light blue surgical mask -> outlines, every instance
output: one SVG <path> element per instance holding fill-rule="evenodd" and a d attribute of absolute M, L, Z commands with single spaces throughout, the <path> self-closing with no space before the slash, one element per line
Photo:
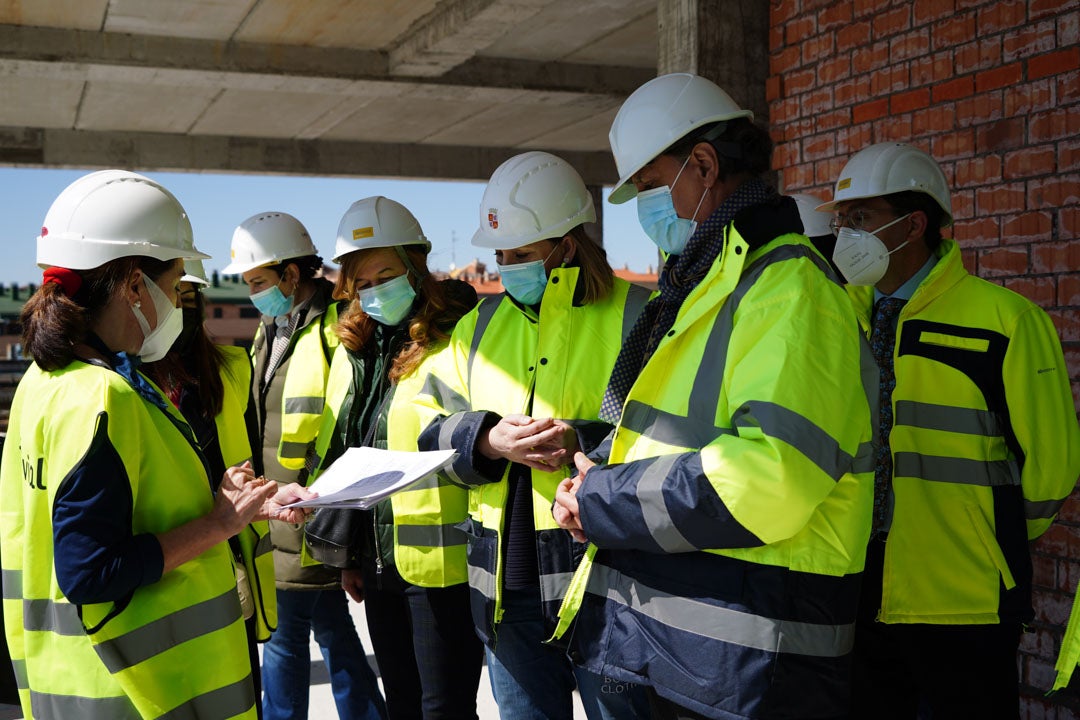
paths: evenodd
<path fill-rule="evenodd" d="M 293 295 L 285 296 L 276 284 L 274 286 L 265 290 L 252 294 L 249 299 L 258 310 L 264 315 L 275 317 L 286 315 L 291 311 L 293 304 Z"/>
<path fill-rule="evenodd" d="M 702 195 L 691 219 L 680 218 L 673 205 L 672 190 L 689 160 L 688 156 L 671 186 L 662 186 L 637 193 L 637 208 L 639 223 L 648 237 L 663 251 L 669 255 L 680 255 L 697 227 L 696 216 L 704 199 L 707 189 Z"/>
<path fill-rule="evenodd" d="M 499 265 L 499 272 L 505 291 L 521 303 L 527 305 L 534 305 L 542 299 L 547 283 L 546 263 L 562 241 L 542 260 L 509 265 Z"/>
<path fill-rule="evenodd" d="M 408 272 L 386 282 L 359 290 L 357 296 L 363 311 L 370 317 L 383 325 L 396 326 L 407 316 L 413 304 L 416 294 L 408 279 Z"/>

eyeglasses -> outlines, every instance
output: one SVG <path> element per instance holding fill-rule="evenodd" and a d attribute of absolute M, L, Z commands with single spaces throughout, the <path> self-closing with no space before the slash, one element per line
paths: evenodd
<path fill-rule="evenodd" d="M 842 227 L 848 227 L 855 230 L 866 230 L 868 224 L 879 211 L 863 208 L 856 208 L 851 213 L 845 214 L 836 214 L 829 222 L 829 226 L 833 234 L 837 235 L 839 231 Z"/>

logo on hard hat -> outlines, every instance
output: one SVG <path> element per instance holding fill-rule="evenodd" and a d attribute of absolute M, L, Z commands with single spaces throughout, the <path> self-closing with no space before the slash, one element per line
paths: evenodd
<path fill-rule="evenodd" d="M 374 230 L 373 226 L 358 228 L 352 231 L 353 240 L 357 240 L 374 237 Z"/>
<path fill-rule="evenodd" d="M 492 229 L 497 229 L 499 225 L 498 223 L 497 210 L 496 208 L 489 208 L 487 216 L 487 220 L 489 225 Z"/>
<path fill-rule="evenodd" d="M 848 188 L 851 186 L 852 180 L 851 178 L 844 178 L 838 182 L 837 186 L 837 190 L 843 190 Z"/>

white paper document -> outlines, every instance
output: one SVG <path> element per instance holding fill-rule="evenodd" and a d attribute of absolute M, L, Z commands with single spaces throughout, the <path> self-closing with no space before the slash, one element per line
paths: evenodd
<path fill-rule="evenodd" d="M 456 456 L 453 450 L 420 452 L 392 451 L 368 447 L 350 448 L 316 479 L 309 489 L 318 493 L 320 497 L 295 503 L 288 507 L 331 507 L 367 509 L 394 493 L 426 479 L 451 463 Z"/>

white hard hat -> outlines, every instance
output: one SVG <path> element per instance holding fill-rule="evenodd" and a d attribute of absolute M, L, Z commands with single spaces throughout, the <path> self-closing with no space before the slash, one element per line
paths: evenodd
<path fill-rule="evenodd" d="M 819 212 L 815 209 L 822 203 L 821 198 L 805 193 L 799 193 L 789 195 L 796 203 L 803 226 L 805 235 L 811 238 L 833 234 L 830 224 L 831 215 L 824 212 Z"/>
<path fill-rule="evenodd" d="M 184 274 L 181 278 L 181 282 L 189 282 L 205 286 L 209 286 L 210 284 L 207 278 L 203 263 L 201 259 L 185 259 L 184 264 Z"/>
<path fill-rule="evenodd" d="M 563 159 L 546 152 L 532 151 L 512 157 L 497 168 L 486 186 L 480 210 L 480 225 L 472 239 L 473 246 L 505 250 L 521 247 L 540 240 L 561 238 L 572 229 L 586 222 L 595 222 L 596 214 L 592 197 L 578 173 Z"/>
<path fill-rule="evenodd" d="M 818 206 L 816 210 L 831 212 L 839 202 L 875 197 L 908 191 L 920 192 L 930 195 L 943 210 L 941 228 L 952 224 L 951 200 L 947 181 L 943 172 L 931 156 L 916 147 L 902 143 L 887 142 L 872 145 L 860 151 L 850 158 L 841 172 L 836 184 L 833 200 Z"/>
<path fill-rule="evenodd" d="M 689 73 L 673 73 L 654 78 L 634 91 L 621 106 L 611 126 L 609 140 L 620 178 L 608 200 L 616 205 L 636 197 L 636 187 L 628 181 L 635 173 L 693 130 L 711 123 L 743 117 L 753 119 L 752 111 L 741 109 L 726 92 L 709 80 Z"/>
<path fill-rule="evenodd" d="M 337 263 L 347 254 L 361 249 L 419 245 L 425 246 L 425 253 L 431 249 L 431 243 L 427 240 L 417 219 L 404 205 L 383 196 L 375 196 L 355 201 L 342 217 L 339 223 L 333 261 Z"/>
<path fill-rule="evenodd" d="M 305 257 L 318 254 L 307 230 L 295 217 L 283 212 L 264 212 L 249 217 L 235 229 L 231 243 L 231 262 L 221 273 L 228 275 L 241 274 L 253 269 L 292 258 Z"/>
<path fill-rule="evenodd" d="M 37 241 L 37 262 L 40 267 L 57 266 L 73 269 L 93 269 L 120 257 L 145 256 L 165 261 L 181 258 L 209 258 L 194 247 L 190 221 L 178 200 L 160 184 L 142 175 L 122 170 L 104 170 L 82 176 L 63 190 L 50 206 Z"/>

